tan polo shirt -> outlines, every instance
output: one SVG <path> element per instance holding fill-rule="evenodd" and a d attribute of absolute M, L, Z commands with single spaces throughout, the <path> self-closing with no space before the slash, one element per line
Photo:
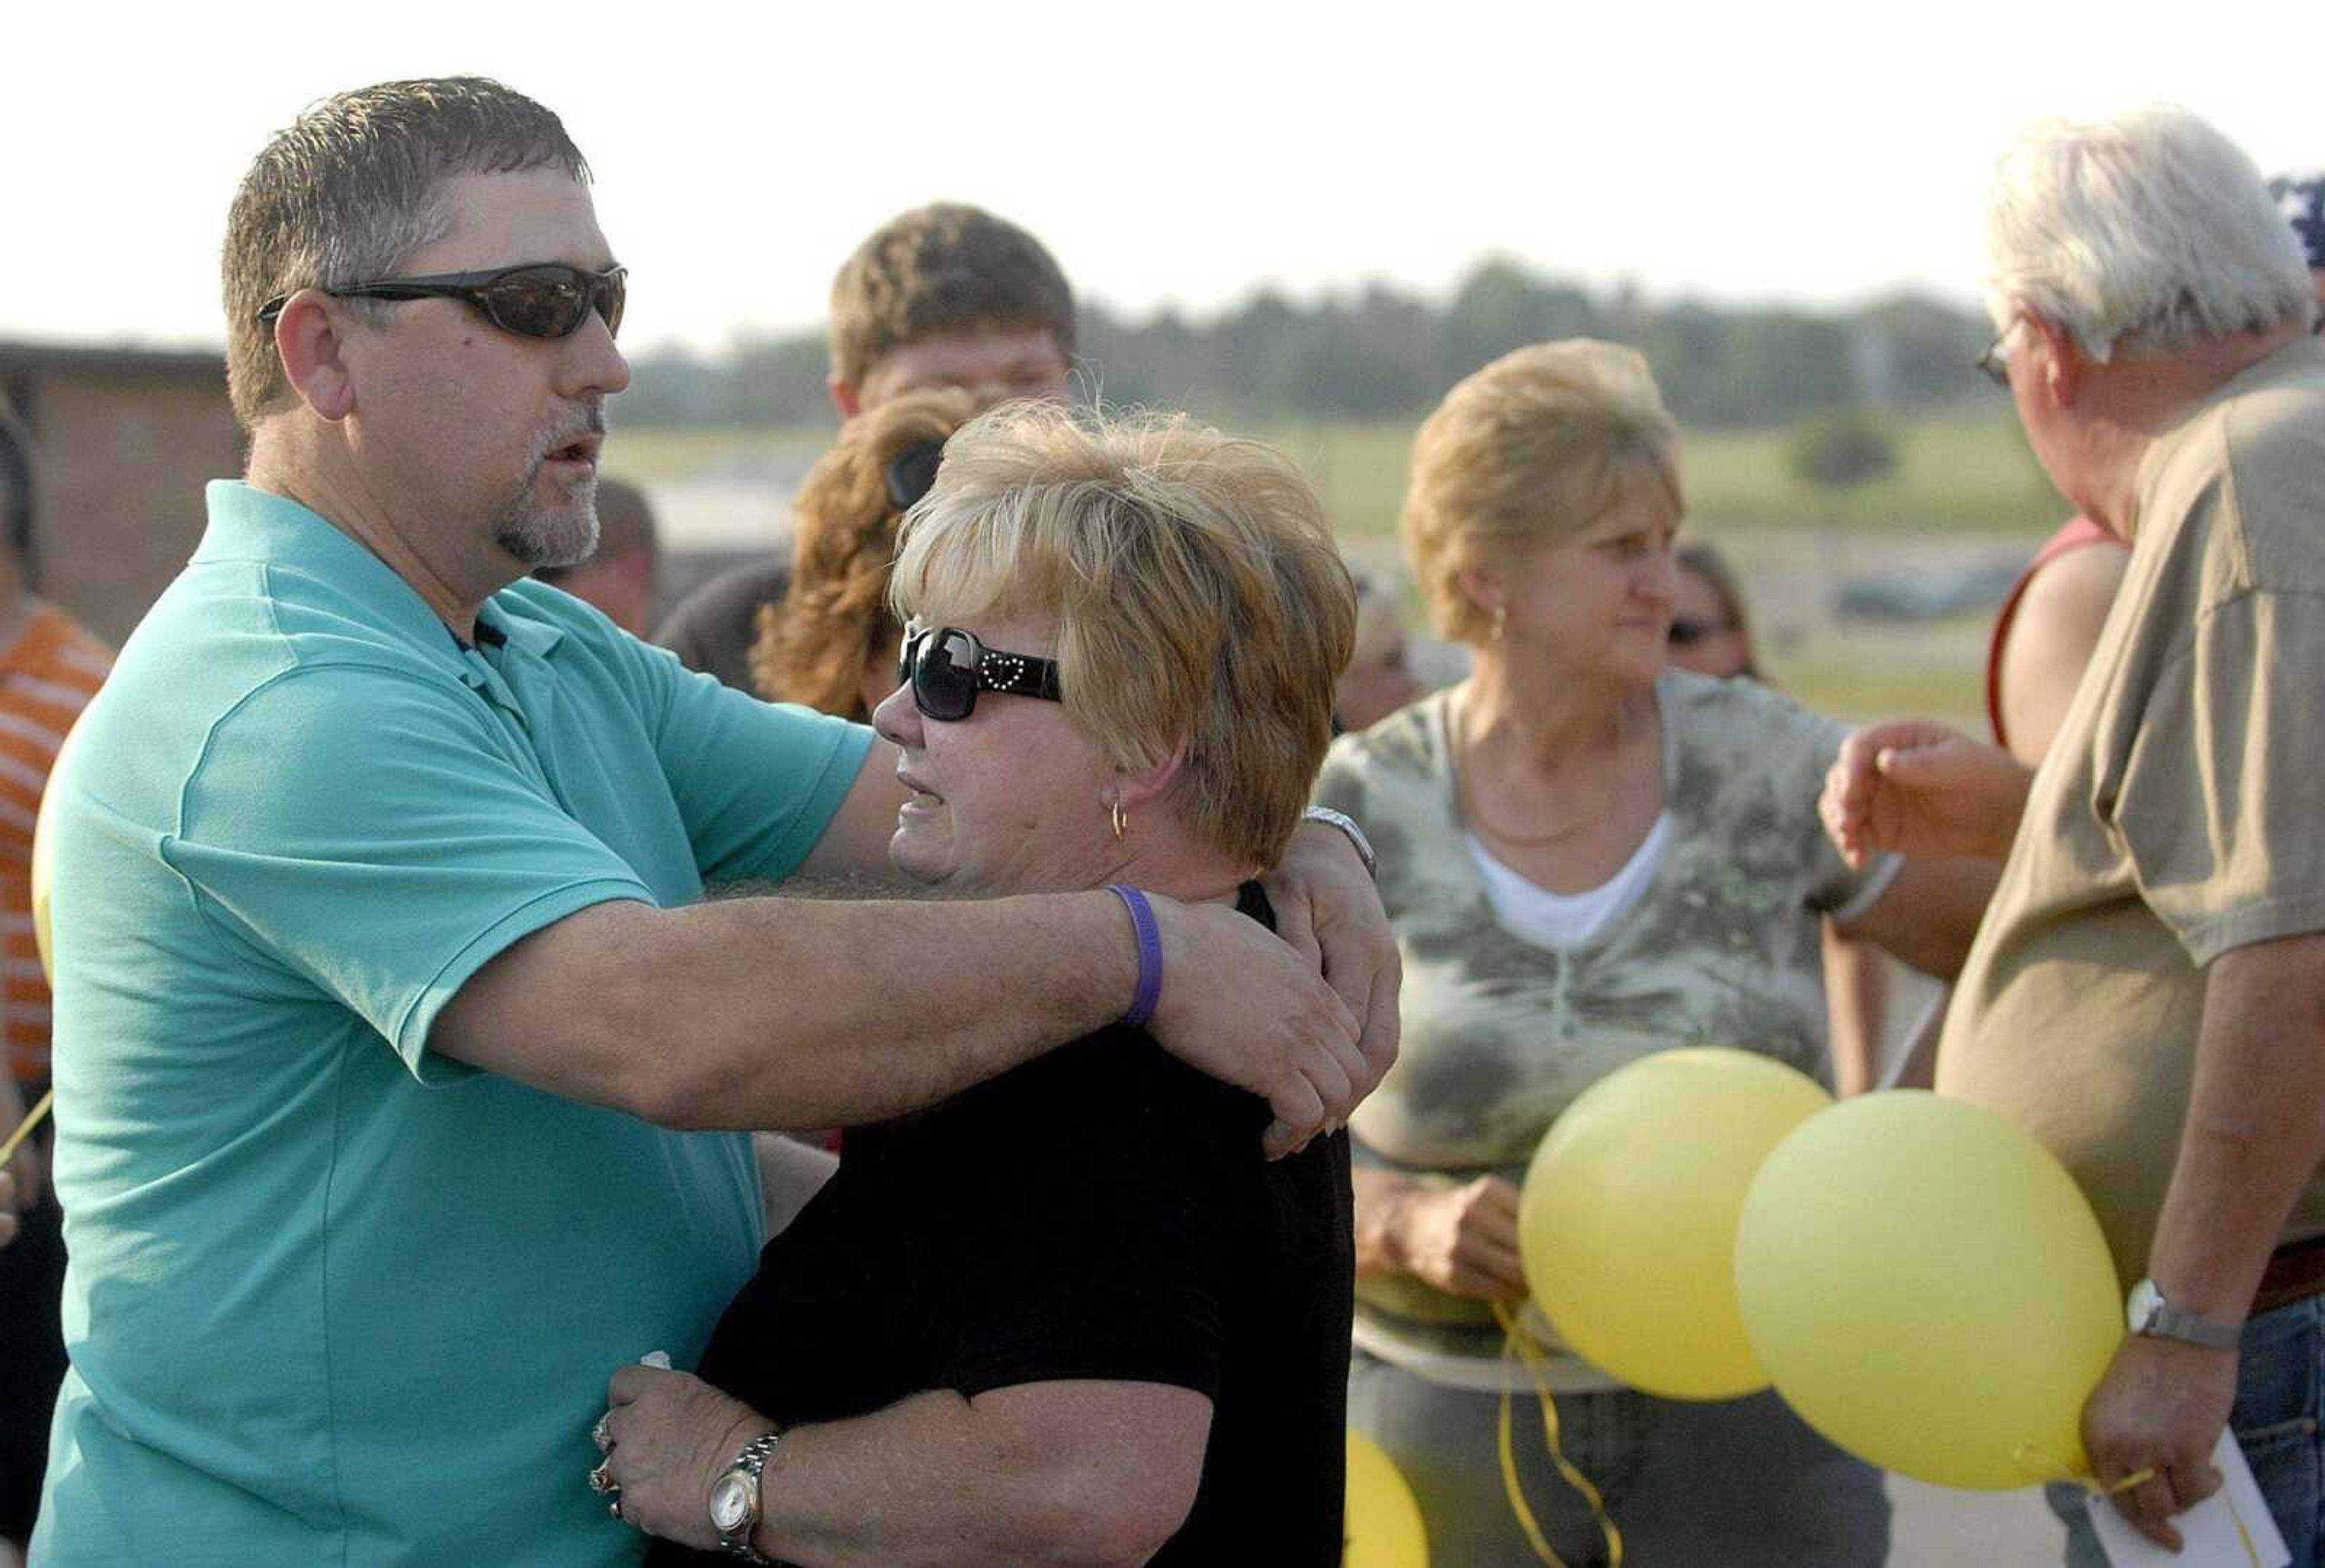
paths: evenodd
<path fill-rule="evenodd" d="M 2151 450 L 2139 473 L 2130 570 L 2057 740 L 2036 775 L 2015 847 L 1955 993 L 1936 1070 L 1939 1090 L 1994 1107 L 2031 1130 L 2064 1161 L 2094 1204 L 2126 1284 L 2142 1276 L 2185 1119 L 2210 960 L 2240 946 L 2325 930 L 2325 343 L 2311 338 L 2280 350 L 2230 381 Z M 2325 1234 L 2325 1181 L 2313 1174 L 2283 1239 Z"/>

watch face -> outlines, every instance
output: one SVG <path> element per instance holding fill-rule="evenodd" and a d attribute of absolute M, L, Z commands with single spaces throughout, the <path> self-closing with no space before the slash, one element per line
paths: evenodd
<path fill-rule="evenodd" d="M 723 1535 L 734 1533 L 748 1518 L 752 1481 L 738 1471 L 730 1471 L 721 1476 L 712 1488 L 709 1503 L 713 1526 Z"/>

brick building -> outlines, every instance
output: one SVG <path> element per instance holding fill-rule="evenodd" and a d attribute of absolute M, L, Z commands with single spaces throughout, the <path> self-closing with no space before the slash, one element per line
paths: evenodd
<path fill-rule="evenodd" d="M 0 341 L 0 393 L 35 437 L 39 507 L 34 549 L 36 590 L 62 606 L 105 639 L 118 645 L 190 556 L 204 525 L 203 482 L 239 476 L 245 444 L 227 400 L 222 356 L 215 352 L 145 350 Z"/>

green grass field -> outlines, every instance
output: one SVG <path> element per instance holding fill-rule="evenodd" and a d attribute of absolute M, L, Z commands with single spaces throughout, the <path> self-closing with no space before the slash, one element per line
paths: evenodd
<path fill-rule="evenodd" d="M 1856 533 L 1942 532 L 1950 533 L 2017 532 L 2055 510 L 2057 504 L 2005 407 L 1989 415 L 1953 414 L 1905 423 L 1898 428 L 1899 465 L 1882 480 L 1843 491 L 1820 489 L 1792 477 L 1786 431 L 1691 432 L 1681 446 L 1682 478 L 1691 517 L 1708 527 L 1844 526 Z M 1256 431 L 1296 458 L 1310 473 L 1342 534 L 1363 539 L 1394 534 L 1405 482 L 1412 427 L 1400 425 L 1296 425 Z"/>
<path fill-rule="evenodd" d="M 1856 533 L 2021 532 L 2057 506 L 2004 406 L 1986 414 L 1955 413 L 1902 423 L 1897 430 L 1900 462 L 1893 475 L 1845 491 L 1822 490 L 1792 478 L 1787 464 L 1788 431 L 1697 432 L 1682 447 L 1682 473 L 1691 516 L 1707 527 L 1842 526 Z M 1400 423 L 1311 423 L 1258 428 L 1250 432 L 1282 447 L 1307 469 L 1342 535 L 1357 541 L 1394 536 L 1414 426 Z M 830 441 L 829 430 L 743 431 L 624 428 L 608 446 L 609 469 L 652 484 L 742 469 L 797 475 Z"/>

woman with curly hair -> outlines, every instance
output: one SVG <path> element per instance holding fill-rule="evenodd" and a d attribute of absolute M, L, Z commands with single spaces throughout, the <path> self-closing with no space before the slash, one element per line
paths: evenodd
<path fill-rule="evenodd" d="M 967 393 L 934 388 L 897 397 L 848 421 L 835 445 L 813 465 L 794 498 L 793 569 L 785 595 L 761 607 L 749 665 L 757 693 L 767 700 L 793 702 L 861 722 L 894 686 L 895 657 L 903 631 L 887 608 L 887 592 L 901 515 L 931 487 L 945 440 L 972 415 L 976 404 Z"/>

